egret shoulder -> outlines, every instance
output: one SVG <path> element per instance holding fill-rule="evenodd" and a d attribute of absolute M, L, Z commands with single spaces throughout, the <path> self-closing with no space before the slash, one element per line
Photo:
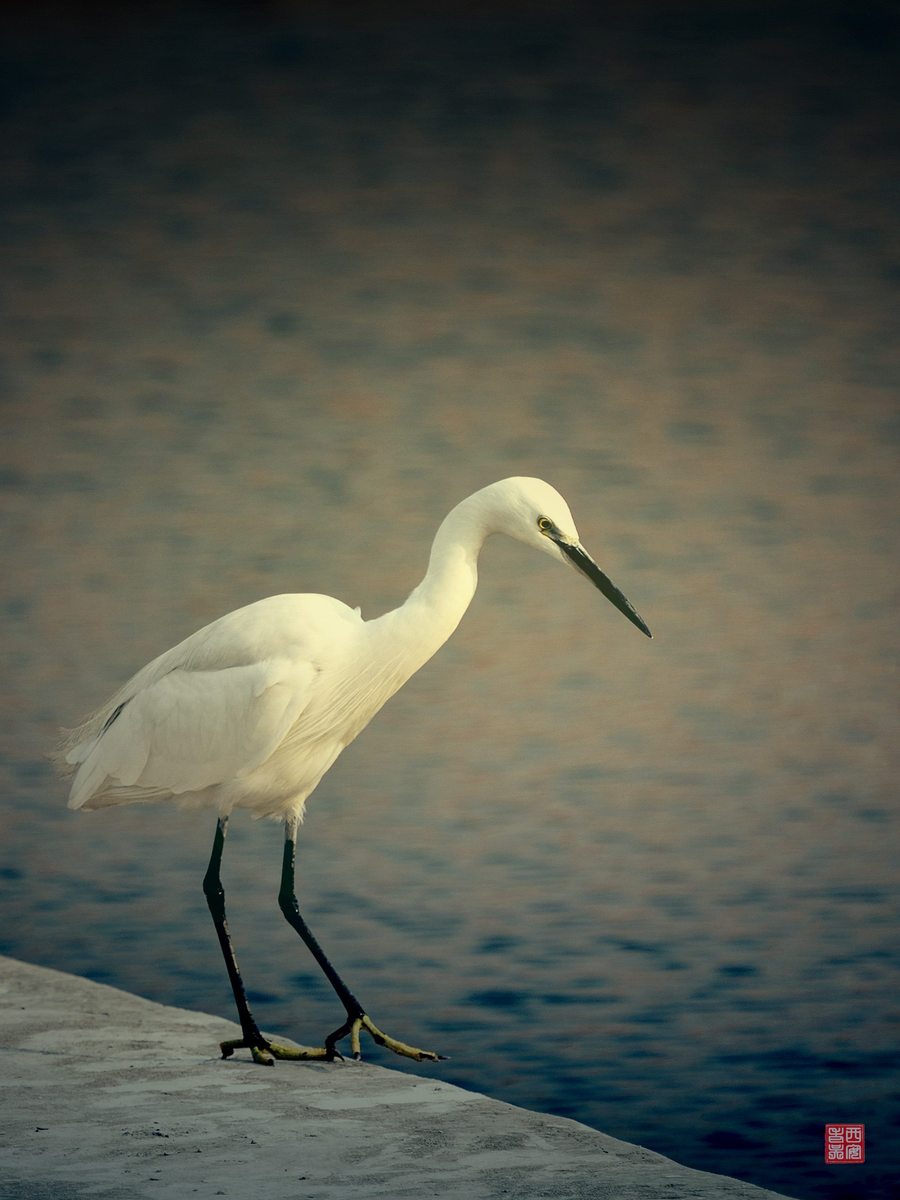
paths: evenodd
<path fill-rule="evenodd" d="M 155 661 L 168 667 L 174 660 L 190 669 L 208 669 L 245 665 L 274 657 L 295 659 L 307 655 L 311 658 L 321 655 L 330 644 L 348 637 L 363 624 L 359 611 L 330 596 L 313 593 L 275 595 L 255 602 L 226 614 L 197 631 Z"/>

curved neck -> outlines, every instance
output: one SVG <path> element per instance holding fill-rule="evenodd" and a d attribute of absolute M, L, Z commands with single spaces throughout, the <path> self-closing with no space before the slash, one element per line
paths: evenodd
<path fill-rule="evenodd" d="M 426 575 L 402 605 L 368 624 L 383 629 L 391 639 L 411 674 L 430 658 L 453 633 L 472 600 L 477 586 L 477 560 L 483 544 L 490 531 L 476 494 L 458 504 L 442 522 L 434 539 Z"/>

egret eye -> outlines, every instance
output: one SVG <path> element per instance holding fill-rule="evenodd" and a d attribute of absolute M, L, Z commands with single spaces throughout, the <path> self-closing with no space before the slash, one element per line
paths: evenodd
<path fill-rule="evenodd" d="M 538 518 L 537 523 L 538 529 L 543 533 L 547 533 L 551 530 L 553 523 L 547 516 L 542 516 Z"/>

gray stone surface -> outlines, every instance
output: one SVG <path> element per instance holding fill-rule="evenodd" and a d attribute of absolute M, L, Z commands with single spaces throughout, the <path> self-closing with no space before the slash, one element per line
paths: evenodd
<path fill-rule="evenodd" d="M 217 1042 L 235 1029 L 221 1018 L 164 1006 L 69 975 L 4 958 L 0 960 L 0 1037 L 3 1101 L 0 1123 L 0 1196 L 5 1200 L 52 1200 L 237 1197 L 249 1200 L 436 1197 L 470 1200 L 561 1198 L 676 1200 L 717 1197 L 763 1200 L 776 1194 L 738 1181 L 685 1168 L 642 1147 L 625 1143 L 572 1121 L 531 1112 L 449 1085 L 362 1063 L 280 1063 L 272 1070 L 238 1058 L 224 1061 L 217 1057 Z"/>

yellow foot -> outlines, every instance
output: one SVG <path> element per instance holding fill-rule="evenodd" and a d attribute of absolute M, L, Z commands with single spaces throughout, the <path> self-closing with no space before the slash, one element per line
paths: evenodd
<path fill-rule="evenodd" d="M 334 1056 L 324 1047 L 312 1048 L 286 1045 L 281 1043 L 266 1040 L 260 1045 L 243 1038 L 220 1042 L 220 1047 L 223 1059 L 230 1057 L 236 1049 L 249 1048 L 255 1062 L 262 1065 L 273 1066 L 275 1059 L 290 1060 L 328 1060 Z"/>
<path fill-rule="evenodd" d="M 326 1054 L 330 1057 L 341 1057 L 336 1048 L 336 1042 L 349 1034 L 352 1057 L 357 1060 L 361 1059 L 360 1033 L 364 1029 L 376 1043 L 383 1046 L 397 1054 L 418 1061 L 440 1061 L 447 1057 L 432 1051 L 419 1049 L 387 1035 L 376 1026 L 365 1013 L 350 1019 L 341 1027 L 325 1039 Z"/>

